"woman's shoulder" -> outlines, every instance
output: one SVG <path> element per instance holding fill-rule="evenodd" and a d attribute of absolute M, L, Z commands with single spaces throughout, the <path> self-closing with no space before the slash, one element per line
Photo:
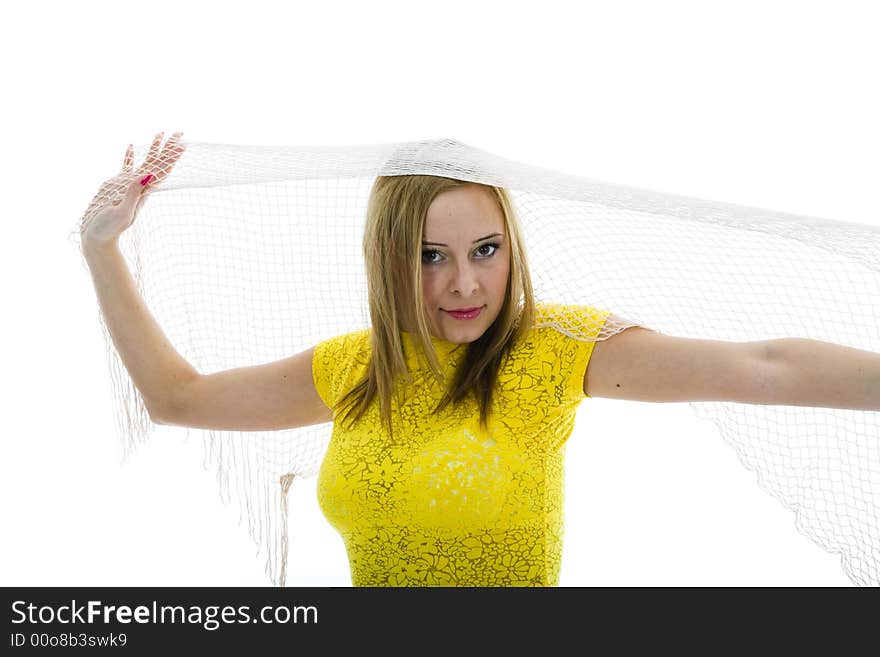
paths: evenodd
<path fill-rule="evenodd" d="M 329 354 L 352 354 L 370 346 L 370 339 L 371 329 L 366 328 L 335 335 L 322 340 L 317 344 L 316 351 Z"/>
<path fill-rule="evenodd" d="M 536 304 L 535 321 L 532 328 L 533 332 L 566 334 L 572 337 L 580 336 L 587 338 L 597 334 L 611 313 L 603 308 L 587 304 L 569 304 L 554 302 L 541 302 Z"/>
<path fill-rule="evenodd" d="M 595 341 L 601 332 L 607 318 L 611 313 L 599 307 L 586 304 L 570 304 L 550 302 L 542 302 L 535 305 L 534 325 L 520 335 L 519 339 L 514 342 L 511 348 L 511 354 L 515 357 L 535 357 L 539 360 L 556 357 Z"/>

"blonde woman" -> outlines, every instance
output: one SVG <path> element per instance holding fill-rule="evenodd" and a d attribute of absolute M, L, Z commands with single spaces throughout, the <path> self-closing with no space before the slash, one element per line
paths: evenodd
<path fill-rule="evenodd" d="M 724 401 L 880 410 L 880 355 L 811 340 L 789 339 L 742 343 L 678 338 L 627 323 L 601 307 L 535 304 L 522 234 L 505 189 L 431 175 L 377 177 L 369 199 L 364 244 L 371 328 L 338 336 L 277 362 L 202 375 L 175 351 L 139 296 L 116 240 L 134 220 L 146 189 L 168 174 L 183 151 L 177 132 L 164 144 L 157 134 L 145 162 L 134 170 L 130 147 L 122 170 L 128 188 L 120 203 L 103 208 L 82 227 L 83 246 L 105 320 L 124 363 L 156 423 L 220 430 L 280 430 L 333 421 L 332 437 L 318 476 L 320 509 L 346 542 L 353 584 L 374 586 L 421 585 L 484 586 L 557 585 L 562 551 L 563 454 L 579 403 L 588 396 L 656 402 Z M 613 325 L 621 328 L 603 340 L 579 340 L 539 321 L 561 311 L 577 318 L 581 331 L 595 337 Z"/>

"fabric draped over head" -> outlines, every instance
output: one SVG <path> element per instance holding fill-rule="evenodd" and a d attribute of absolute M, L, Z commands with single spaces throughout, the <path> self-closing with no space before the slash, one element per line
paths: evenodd
<path fill-rule="evenodd" d="M 733 341 L 752 341 L 788 337 L 810 338 L 880 352 L 880 228 L 665 194 L 584 178 L 503 158 L 448 138 L 414 142 L 347 146 L 250 146 L 181 141 L 186 150 L 169 176 L 145 195 L 134 224 L 120 237 L 120 245 L 145 301 L 175 348 L 202 374 L 285 358 L 332 337 L 370 327 L 362 247 L 365 209 L 376 176 L 435 175 L 506 188 L 524 236 L 535 299 L 547 310 L 540 322 L 580 340 L 604 340 L 628 326 L 639 325 L 675 336 Z M 798 530 L 829 552 L 838 553 L 845 573 L 857 585 L 880 586 L 880 413 L 840 409 L 701 402 L 689 404 L 697 416 L 711 421 L 761 487 L 793 513 Z M 203 437 L 207 467 L 215 468 L 223 500 L 236 499 L 247 518 L 250 535 L 265 554 L 267 574 L 273 583 L 284 585 L 287 542 L 287 492 L 293 478 L 316 474 L 333 428 L 329 423 L 284 431 L 238 432 L 169 428 Z M 108 354 L 118 430 L 128 456 L 153 428 L 142 398 L 122 364 L 99 312 Z M 597 335 L 564 311 L 571 304 L 585 304 L 613 312 Z M 70 235 L 78 244 L 79 228 L 102 206 L 122 197 L 125 182 L 121 181 L 89 207 Z M 135 150 L 135 162 L 143 161 L 148 145 Z"/>

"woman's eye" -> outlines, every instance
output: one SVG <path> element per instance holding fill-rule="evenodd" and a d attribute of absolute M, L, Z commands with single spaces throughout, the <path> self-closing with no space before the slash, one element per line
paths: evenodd
<path fill-rule="evenodd" d="M 480 257 L 485 258 L 493 256 L 498 248 L 498 244 L 492 243 L 488 243 L 476 248 L 476 252 Z M 422 253 L 422 261 L 429 264 L 435 264 L 440 262 L 439 258 L 434 260 L 434 256 L 440 256 L 439 252 L 435 250 L 424 250 Z M 488 252 L 484 251 L 486 249 L 493 249 Z"/>

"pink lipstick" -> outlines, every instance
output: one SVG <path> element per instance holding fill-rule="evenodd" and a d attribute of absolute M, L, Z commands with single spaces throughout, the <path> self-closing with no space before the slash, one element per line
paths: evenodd
<path fill-rule="evenodd" d="M 444 311 L 446 312 L 456 319 L 465 320 L 474 319 L 482 312 L 483 306 L 474 308 L 458 310 L 455 311 L 451 310 Z"/>

